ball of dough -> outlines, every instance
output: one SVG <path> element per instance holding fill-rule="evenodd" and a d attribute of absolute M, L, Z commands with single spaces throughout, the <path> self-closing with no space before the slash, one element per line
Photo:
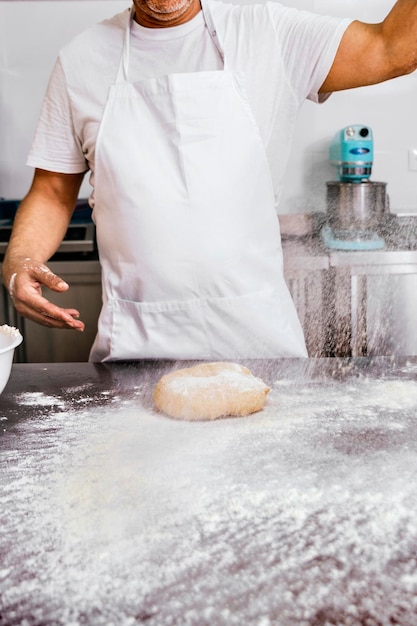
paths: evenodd
<path fill-rule="evenodd" d="M 188 368 L 177 370 L 163 376 L 156 385 L 153 396 L 156 407 L 161 411 L 172 417 L 185 420 L 213 420 L 220 417 L 231 416 L 244 416 L 261 410 L 265 404 L 266 396 L 270 390 L 262 380 L 252 375 L 248 368 L 234 363 L 215 362 L 213 363 L 202 363 Z"/>

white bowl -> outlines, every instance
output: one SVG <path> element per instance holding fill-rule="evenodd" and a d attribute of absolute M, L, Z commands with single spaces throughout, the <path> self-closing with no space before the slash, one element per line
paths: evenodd
<path fill-rule="evenodd" d="M 10 376 L 14 353 L 15 348 L 21 344 L 23 338 L 18 329 L 5 324 L 0 327 L 0 394 L 1 394 L 8 381 Z"/>

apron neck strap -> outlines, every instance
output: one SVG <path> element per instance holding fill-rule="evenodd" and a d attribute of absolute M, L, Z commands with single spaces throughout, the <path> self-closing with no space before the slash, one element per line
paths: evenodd
<path fill-rule="evenodd" d="M 124 40 L 122 53 L 117 73 L 116 84 L 128 82 L 128 75 L 130 56 L 130 35 L 132 22 L 134 18 L 135 12 L 135 8 L 133 4 L 129 12 L 129 16 L 125 30 Z"/>
<path fill-rule="evenodd" d="M 128 82 L 128 77 L 130 57 L 131 26 L 135 15 L 135 7 L 132 5 L 126 27 L 122 54 L 118 70 L 116 81 L 117 84 L 125 82 Z M 200 0 L 205 24 L 211 38 L 225 66 L 225 59 L 223 47 L 221 43 L 215 26 L 210 8 L 207 0 Z"/>
<path fill-rule="evenodd" d="M 202 11 L 205 23 L 211 38 L 224 64 L 225 64 L 225 58 L 223 46 L 219 38 L 212 15 L 209 4 L 208 0 L 200 0 L 201 4 Z"/>

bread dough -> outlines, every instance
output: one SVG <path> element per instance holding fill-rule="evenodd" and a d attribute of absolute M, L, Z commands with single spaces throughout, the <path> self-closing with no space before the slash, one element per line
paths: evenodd
<path fill-rule="evenodd" d="M 202 363 L 195 366 L 174 371 L 163 376 L 156 385 L 153 396 L 156 407 L 171 417 L 186 420 L 211 420 L 227 416 L 244 416 L 261 410 L 265 404 L 266 396 L 270 390 L 262 380 L 252 375 L 248 368 L 234 363 L 215 362 L 213 363 Z"/>

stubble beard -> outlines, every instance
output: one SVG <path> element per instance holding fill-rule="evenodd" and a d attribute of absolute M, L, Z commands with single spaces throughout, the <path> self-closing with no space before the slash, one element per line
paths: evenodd
<path fill-rule="evenodd" d="M 134 3 L 137 8 L 148 16 L 155 18 L 162 22 L 172 20 L 173 17 L 178 18 L 186 12 L 193 2 L 193 0 L 134 0 Z"/>

